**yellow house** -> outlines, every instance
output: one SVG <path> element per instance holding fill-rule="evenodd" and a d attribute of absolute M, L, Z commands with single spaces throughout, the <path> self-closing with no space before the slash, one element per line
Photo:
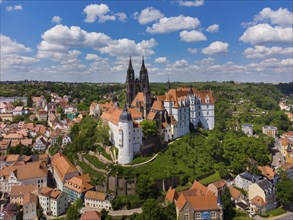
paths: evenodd
<path fill-rule="evenodd" d="M 263 179 L 258 180 L 257 182 L 250 185 L 248 193 L 249 197 L 250 205 L 251 210 L 255 212 L 256 213 L 261 213 L 265 211 L 269 211 L 274 209 L 278 206 L 277 205 L 275 198 L 275 189 L 272 183 L 268 181 L 264 176 Z"/>
<path fill-rule="evenodd" d="M 5 113 L 7 114 L 0 114 L 0 118 L 3 122 L 6 121 L 12 121 L 13 119 L 13 114 L 9 113 Z"/>

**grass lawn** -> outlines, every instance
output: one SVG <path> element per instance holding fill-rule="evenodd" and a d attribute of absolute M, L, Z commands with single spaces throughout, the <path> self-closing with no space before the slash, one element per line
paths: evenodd
<path fill-rule="evenodd" d="M 92 155 L 86 154 L 82 155 L 92 164 L 97 168 L 100 169 L 106 169 L 106 165 L 100 161 L 99 160 L 98 158 Z"/>
<path fill-rule="evenodd" d="M 283 207 L 278 207 L 278 208 L 273 210 L 269 212 L 270 217 L 272 217 L 280 215 L 285 214 L 287 211 L 282 208 Z"/>
<path fill-rule="evenodd" d="M 208 184 L 216 181 L 221 180 L 221 178 L 218 171 L 215 172 L 215 173 L 203 179 L 202 179 L 198 181 L 204 185 L 208 185 Z"/>
<path fill-rule="evenodd" d="M 250 218 L 248 214 L 237 209 L 234 209 L 234 214 L 231 216 L 226 216 L 225 219 L 230 220 L 253 220 L 253 218 Z"/>
<path fill-rule="evenodd" d="M 130 163 L 133 164 L 139 164 L 147 161 L 153 157 L 154 156 L 146 157 L 142 157 L 141 156 L 134 158 L 134 160 Z"/>
<path fill-rule="evenodd" d="M 190 146 L 189 143 L 191 139 L 189 135 L 187 135 L 175 141 L 169 145 L 168 149 L 164 152 L 160 152 L 156 158 L 151 162 L 147 164 L 136 167 L 127 167 L 115 166 L 113 172 L 120 171 L 118 172 L 126 177 L 145 175 L 154 180 L 162 179 L 170 177 L 187 177 L 189 182 L 193 182 L 195 180 L 199 180 L 203 176 L 210 174 L 213 169 L 214 171 L 214 165 L 208 154 L 202 148 L 199 144 L 201 140 L 195 141 L 199 146 Z M 211 181 L 221 179 L 217 173 Z M 136 162 L 140 162 L 145 158 L 139 158 L 133 161 Z"/>
<path fill-rule="evenodd" d="M 104 179 L 105 178 L 103 174 L 100 172 L 98 172 L 94 170 L 88 165 L 85 163 L 81 161 L 76 161 L 79 166 L 81 167 L 85 174 L 86 173 L 90 174 L 91 177 L 96 178 L 100 178 Z"/>

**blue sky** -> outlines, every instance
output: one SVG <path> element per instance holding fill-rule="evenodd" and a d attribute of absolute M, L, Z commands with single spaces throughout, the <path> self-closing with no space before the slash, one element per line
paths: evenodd
<path fill-rule="evenodd" d="M 0 0 L 1 18 L 1 80 L 22 80 L 27 79 L 57 81 L 84 82 L 124 82 L 126 73 L 129 56 L 132 56 L 135 72 L 138 76 L 142 57 L 145 56 L 146 65 L 148 69 L 150 81 L 156 82 L 175 81 L 222 81 L 231 80 L 243 82 L 287 82 L 292 81 L 293 63 L 292 55 L 293 51 L 293 26 L 292 2 L 276 0 L 268 1 L 213 1 L 205 0 L 149 1 L 85 1 L 12 1 Z"/>

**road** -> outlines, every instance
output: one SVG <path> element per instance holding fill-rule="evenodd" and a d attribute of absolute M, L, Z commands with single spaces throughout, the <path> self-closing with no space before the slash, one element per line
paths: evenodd
<path fill-rule="evenodd" d="M 255 216 L 254 219 L 257 220 L 293 220 L 293 214 L 292 212 L 288 212 L 282 215 L 270 218 L 263 218 L 259 216 Z"/>
<path fill-rule="evenodd" d="M 274 167 L 278 167 L 282 164 L 286 162 L 285 161 L 280 151 L 281 149 L 281 147 L 278 139 L 276 139 L 274 148 L 272 148 L 272 164 L 270 164 Z"/>

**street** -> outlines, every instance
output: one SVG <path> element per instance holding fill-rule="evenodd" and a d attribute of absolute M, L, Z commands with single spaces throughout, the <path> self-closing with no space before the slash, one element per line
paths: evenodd
<path fill-rule="evenodd" d="M 272 161 L 271 166 L 275 168 L 280 166 L 281 164 L 285 163 L 285 161 L 281 153 L 281 142 L 280 144 L 279 139 L 276 139 L 274 148 L 272 148 Z"/>

